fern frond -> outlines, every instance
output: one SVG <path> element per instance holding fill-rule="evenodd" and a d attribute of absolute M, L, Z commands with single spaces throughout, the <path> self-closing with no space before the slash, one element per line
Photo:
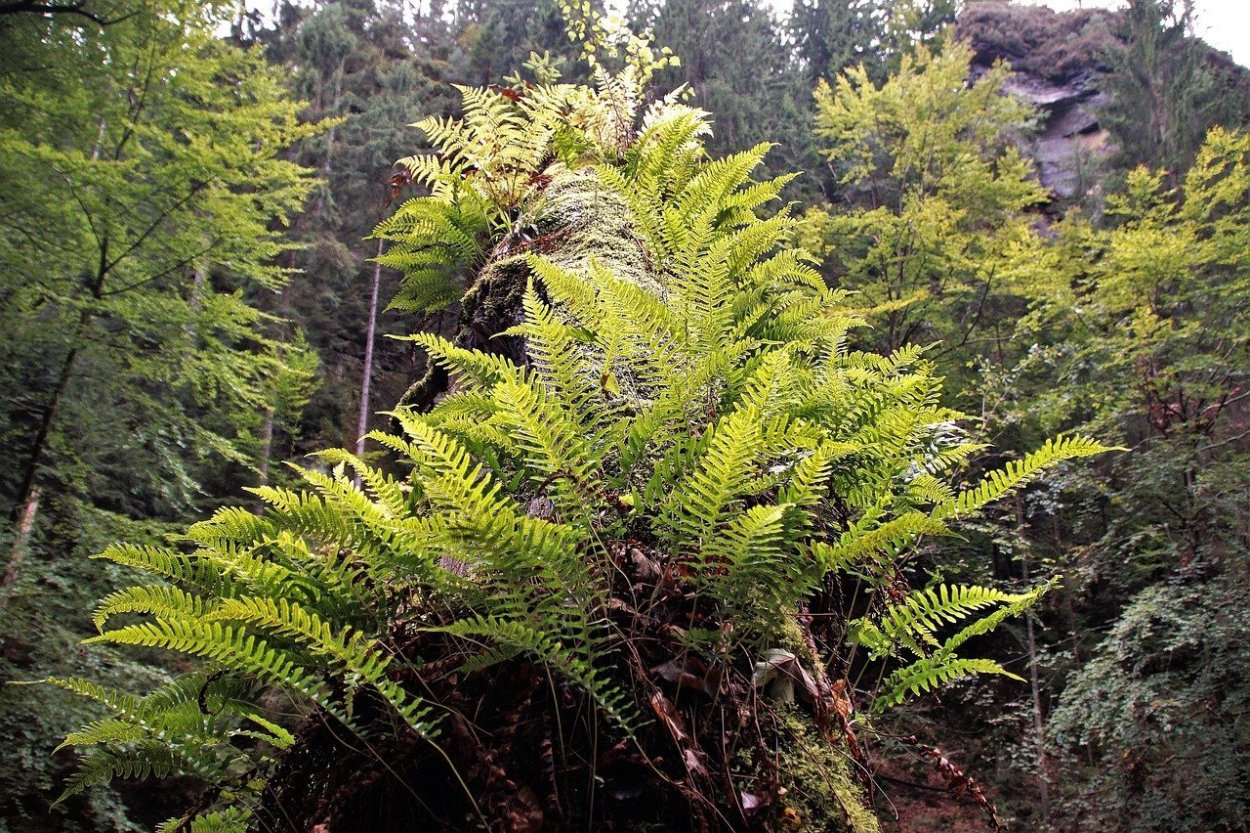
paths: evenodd
<path fill-rule="evenodd" d="M 881 692 L 873 702 L 873 711 L 880 712 L 898 704 L 908 697 L 930 691 L 961 678 L 977 674 L 998 674 L 1017 680 L 1022 678 L 1008 671 L 995 661 L 981 658 L 942 657 L 923 659 L 894 672 L 882 683 Z"/>
<path fill-rule="evenodd" d="M 189 555 L 172 549 L 128 544 L 111 546 L 95 557 L 145 572 L 153 576 L 168 580 L 208 595 L 212 595 L 227 592 L 234 582 L 231 577 L 223 575 L 218 567 L 196 554 Z"/>
<path fill-rule="evenodd" d="M 980 484 L 973 488 L 960 493 L 952 500 L 939 505 L 933 509 L 933 516 L 940 519 L 969 515 L 1025 484 L 1043 470 L 1064 461 L 1099 454 L 1113 450 L 1085 437 L 1069 436 L 1049 440 L 1038 450 L 1028 454 L 1022 459 L 1008 462 L 1003 469 L 990 472 Z"/>
<path fill-rule="evenodd" d="M 128 613 L 142 613 L 165 617 L 189 616 L 202 618 L 216 607 L 216 600 L 203 598 L 166 585 L 142 585 L 125 588 L 107 596 L 98 606 L 92 617 L 93 624 L 98 631 L 103 631 L 104 625 L 111 616 Z"/>
<path fill-rule="evenodd" d="M 432 359 L 463 383 L 478 390 L 488 389 L 497 383 L 506 379 L 520 380 L 523 376 L 521 370 L 503 357 L 462 348 L 439 336 L 428 333 L 419 333 L 414 335 L 396 338 L 417 343 L 427 351 Z"/>
<path fill-rule="evenodd" d="M 92 722 L 75 731 L 68 733 L 65 738 L 53 751 L 57 752 L 68 747 L 79 747 L 97 744 L 108 744 L 121 745 L 136 742 L 143 738 L 144 732 L 142 727 L 132 722 L 116 718 L 103 718 Z"/>
<path fill-rule="evenodd" d="M 241 627 L 196 619 L 174 619 L 139 623 L 118 628 L 88 639 L 87 643 L 102 643 L 164 649 L 209 659 L 226 668 L 253 676 L 267 683 L 283 687 L 298 693 L 350 724 L 348 716 L 330 701 L 328 688 L 307 669 L 300 666 L 289 651 L 277 648 Z"/>
<path fill-rule="evenodd" d="M 747 495 L 755 474 L 753 465 L 759 455 L 763 442 L 758 410 L 749 407 L 736 410 L 716 423 L 708 432 L 707 449 L 699 458 L 698 467 L 692 474 L 675 484 L 666 512 L 667 524 L 687 541 L 696 545 L 711 539 L 717 530 L 736 514 L 739 501 Z"/>
<path fill-rule="evenodd" d="M 942 535 L 950 533 L 944 524 L 918 511 L 909 511 L 878 524 L 876 514 L 867 514 L 848 529 L 833 546 L 819 541 L 812 545 L 813 556 L 828 570 L 856 570 L 866 566 L 886 564 L 922 535 Z"/>
<path fill-rule="evenodd" d="M 891 639 L 897 641 L 910 637 L 930 641 L 937 630 L 943 625 L 958 622 L 972 612 L 997 604 L 1012 604 L 1022 601 L 1023 597 L 984 587 L 940 584 L 935 587 L 924 588 L 911 592 L 902 603 L 890 606 L 882 619 L 881 629 Z"/>
<path fill-rule="evenodd" d="M 225 599 L 210 618 L 251 623 L 273 633 L 294 637 L 316 654 L 344 669 L 350 679 L 368 684 L 386 701 L 411 728 L 428 738 L 436 733 L 434 725 L 426 719 L 430 711 L 419 698 L 411 697 L 386 676 L 391 657 L 378 651 L 367 637 L 347 626 L 336 631 L 316 613 L 285 599 L 255 598 Z"/>
<path fill-rule="evenodd" d="M 176 775 L 193 775 L 211 783 L 224 778 L 224 772 L 217 767 L 205 765 L 157 740 L 144 739 L 123 747 L 94 747 L 81 756 L 78 768 L 67 780 L 64 790 L 54 803 L 54 806 L 92 787 L 118 779 L 167 778 Z"/>
<path fill-rule="evenodd" d="M 575 683 L 591 696 L 604 714 L 624 730 L 632 734 L 635 717 L 628 706 L 625 694 L 606 681 L 605 675 L 591 664 L 583 649 L 567 647 L 556 636 L 515 621 L 509 621 L 493 617 L 479 616 L 458 621 L 452 625 L 430 629 L 473 640 L 480 640 L 530 654 L 538 660 Z"/>
<path fill-rule="evenodd" d="M 237 806 L 202 814 L 189 820 L 182 818 L 175 818 L 167 820 L 157 827 L 157 833 L 209 833 L 245 833 L 253 816 L 249 809 Z"/>

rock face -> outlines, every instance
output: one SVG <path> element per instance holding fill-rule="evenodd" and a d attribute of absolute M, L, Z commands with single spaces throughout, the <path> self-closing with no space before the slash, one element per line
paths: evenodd
<path fill-rule="evenodd" d="M 957 35 L 970 43 L 975 51 L 974 76 L 1001 60 L 1009 63 L 1016 74 L 1008 91 L 1035 106 L 1040 112 L 1038 132 L 1023 144 L 1035 161 L 1041 181 L 1059 201 L 1081 199 L 1099 184 L 1100 176 L 1109 166 L 1102 164 L 1117 150 L 1112 136 L 1100 122 L 1100 113 L 1108 100 L 1106 81 L 1112 70 L 1108 57 L 1123 49 L 1128 32 L 1121 12 L 1098 10 L 1054 11 L 1046 7 L 1010 5 L 1004 0 L 969 0 L 958 22 Z M 1201 59 L 1217 83 L 1235 101 L 1250 100 L 1250 73 L 1226 54 L 1199 42 Z M 1207 124 L 1218 123 L 1245 128 L 1250 126 L 1250 112 L 1234 107 L 1218 118 L 1213 111 Z"/>
<path fill-rule="evenodd" d="M 1060 199 L 1081 198 L 1093 182 L 1092 171 L 1115 150 L 1109 134 L 1099 123 L 1099 109 L 1107 100 L 1100 86 L 1108 69 L 1102 57 L 1116 42 L 1111 30 L 1113 14 L 1096 9 L 1059 13 L 1044 7 L 1023 7 L 994 2 L 971 4 L 959 21 L 959 35 L 969 41 L 975 50 L 974 75 L 984 72 L 998 60 L 1009 62 L 1015 73 L 1007 85 L 1007 91 L 1039 109 L 1038 132 L 1028 141 L 1028 150 L 1035 161 L 1042 184 Z"/>
<path fill-rule="evenodd" d="M 1096 77 L 1089 73 L 1064 84 L 1057 84 L 1027 73 L 1017 73 L 1006 85 L 1007 92 L 1033 105 L 1042 115 L 1038 133 L 1032 143 L 1032 152 L 1042 184 L 1057 196 L 1066 199 L 1081 196 L 1088 188 L 1090 167 L 1114 150 L 1108 131 L 1099 125 L 1098 109 L 1106 101 L 1106 95 L 1098 89 Z"/>

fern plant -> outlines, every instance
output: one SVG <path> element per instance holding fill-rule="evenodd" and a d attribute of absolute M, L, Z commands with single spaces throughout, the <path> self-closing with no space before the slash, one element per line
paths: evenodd
<path fill-rule="evenodd" d="M 962 416 L 939 405 L 941 386 L 918 348 L 883 356 L 848 351 L 845 334 L 860 323 L 819 279 L 806 255 L 784 245 L 794 225 L 786 208 L 770 212 L 788 179 L 751 180 L 768 146 L 709 161 L 699 142 L 709 129 L 705 114 L 670 100 L 642 112 L 630 83 L 602 78 L 598 89 L 549 85 L 504 97 L 494 90 L 465 90 L 465 120 L 424 125 L 444 153 L 408 163 L 434 193 L 407 204 L 377 232 L 395 241 L 387 262 L 407 273 L 401 304 L 425 309 L 473 289 L 433 279 L 506 257 L 523 267 L 515 325 L 502 334 L 523 343 L 523 362 L 424 333 L 412 336 L 450 380 L 432 409 L 396 408 L 396 431 L 369 435 L 392 455 L 382 467 L 335 449 L 299 472 L 303 490 L 257 489 L 265 514 L 226 508 L 161 549 L 117 545 L 102 555 L 151 577 L 102 601 L 95 642 L 165 649 L 198 659 L 200 667 L 146 698 L 98 691 L 82 680 L 56 681 L 102 701 L 114 714 L 65 741 L 86 750 L 84 772 L 68 792 L 110 776 L 193 773 L 247 806 L 330 828 L 355 806 L 333 799 L 340 775 L 312 751 L 354 732 L 369 749 L 395 743 L 429 772 L 433 753 L 450 763 L 473 811 L 538 804 L 593 819 L 596 789 L 630 759 L 673 801 L 689 802 L 691 825 L 744 814 L 743 793 L 759 774 L 730 769 L 776 740 L 744 717 L 727 728 L 721 708 L 747 715 L 756 659 L 793 655 L 810 687 L 817 721 L 830 716 L 824 658 L 838 646 L 819 643 L 803 614 L 835 575 L 883 588 L 894 577 L 901 552 L 1063 460 L 1095 454 L 1102 446 L 1077 437 L 1058 441 L 963 492 L 947 481 L 976 446 L 955 427 Z M 917 660 L 891 676 L 877 702 L 887 704 L 965 673 L 1003 669 L 954 655 L 963 642 L 1030 605 L 1045 588 L 1018 595 L 944 587 L 917 592 L 876 621 L 858 620 L 856 638 L 879 658 L 910 651 Z M 527 222 L 539 223 L 556 179 L 572 176 L 580 189 L 564 193 L 585 214 L 605 200 L 626 208 L 628 238 L 646 269 L 621 273 L 607 247 L 574 253 L 516 246 Z M 530 776 L 480 739 L 542 731 L 574 750 L 544 758 L 546 776 Z M 234 829 L 267 817 L 208 803 L 192 829 Z M 1001 606 L 944 642 L 936 641 L 939 626 L 993 604 Z M 539 703 L 581 714 L 556 734 Z M 784 808 L 781 778 L 773 777 L 773 810 L 757 818 L 766 827 Z M 619 143 L 620 126 L 638 124 L 631 143 Z M 666 763 L 645 752 L 676 745 Z M 732 775 L 727 789 L 711 759 Z"/>
<path fill-rule="evenodd" d="M 556 83 L 557 75 L 536 55 L 526 64 L 545 82 L 537 85 L 517 79 L 511 86 L 479 88 L 456 85 L 462 96 L 462 118 L 428 117 L 412 125 L 424 132 L 435 152 L 399 160 L 413 182 L 428 189 L 430 195 L 410 200 L 377 226 L 375 235 L 392 243 L 379 262 L 404 274 L 401 287 L 390 308 L 408 312 L 427 312 L 444 308 L 458 299 L 483 265 L 533 243 L 540 218 L 548 208 L 549 184 L 560 172 L 602 160 L 616 160 L 633 139 L 633 118 L 642 95 L 636 68 L 613 75 L 598 67 L 595 87 Z"/>
<path fill-rule="evenodd" d="M 1018 680 L 1022 679 L 988 658 L 960 658 L 956 653 L 970 638 L 989 633 L 1005 620 L 1021 614 L 1035 603 L 1052 585 L 1044 584 L 1024 593 L 1013 594 L 986 587 L 939 585 L 914 591 L 897 603 L 887 606 L 878 623 L 863 617 L 850 622 L 851 641 L 868 649 L 872 659 L 882 660 L 909 655 L 915 659 L 893 671 L 881 684 L 872 704 L 873 710 L 879 712 L 901 703 L 906 697 L 928 692 L 962 677 L 978 674 L 999 674 Z M 944 626 L 962 622 L 976 612 L 997 605 L 995 610 L 968 623 L 952 636 L 939 642 L 936 634 Z"/>

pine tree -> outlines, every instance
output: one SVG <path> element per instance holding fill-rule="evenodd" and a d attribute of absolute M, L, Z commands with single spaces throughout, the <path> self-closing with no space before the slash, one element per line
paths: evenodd
<path fill-rule="evenodd" d="M 799 0 L 794 5 L 789 21 L 795 52 L 804 65 L 809 86 L 814 87 L 820 79 L 832 80 L 850 67 L 864 65 L 872 79 L 879 80 L 880 71 L 884 69 L 878 54 L 883 34 L 876 5 L 872 0 Z"/>
<path fill-rule="evenodd" d="M 1179 184 L 1210 128 L 1214 126 L 1243 127 L 1250 123 L 1250 94 L 1233 68 L 1222 65 L 1193 32 L 1195 8 L 1191 0 L 1132 0 L 1121 14 L 1118 34 L 1123 45 L 1106 53 L 1113 71 L 1106 77 L 1110 100 L 1100 116 L 1114 136 L 1118 151 L 1118 167 L 1125 171 L 1140 165 L 1168 169 L 1172 184 Z"/>

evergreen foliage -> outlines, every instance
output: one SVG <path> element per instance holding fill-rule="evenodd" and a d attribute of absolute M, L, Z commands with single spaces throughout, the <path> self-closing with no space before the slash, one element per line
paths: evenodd
<path fill-rule="evenodd" d="M 727 155 L 768 141 L 778 145 L 765 163 L 772 176 L 799 170 L 810 172 L 791 185 L 787 195 L 800 200 L 812 200 L 825 185 L 808 127 L 812 114 L 809 77 L 791 47 L 786 25 L 779 21 L 779 8 L 754 0 L 667 2 L 636 0 L 629 5 L 629 16 L 635 27 L 654 32 L 656 41 L 670 48 L 680 59 L 680 64 L 656 74 L 656 90 L 662 96 L 680 88 L 691 91 L 693 103 L 713 114 L 713 131 L 706 141 L 712 154 Z"/>
<path fill-rule="evenodd" d="M 1194 36 L 1195 10 L 1192 0 L 1132 0 L 1122 12 L 1116 32 L 1121 42 L 1104 53 L 1113 71 L 1108 77 L 1110 100 L 1100 116 L 1115 138 L 1122 171 L 1142 165 L 1169 170 L 1174 185 L 1189 167 L 1208 130 L 1217 124 L 1233 129 L 1250 126 L 1250 89 L 1236 72 Z"/>
<path fill-rule="evenodd" d="M 880 54 L 872 48 L 873 42 L 882 34 L 876 4 L 867 0 L 797 0 L 788 21 L 794 40 L 795 52 L 804 65 L 808 83 L 813 87 L 822 79 L 834 79 L 849 67 L 864 65 L 871 76 L 876 77 L 882 67 Z"/>

